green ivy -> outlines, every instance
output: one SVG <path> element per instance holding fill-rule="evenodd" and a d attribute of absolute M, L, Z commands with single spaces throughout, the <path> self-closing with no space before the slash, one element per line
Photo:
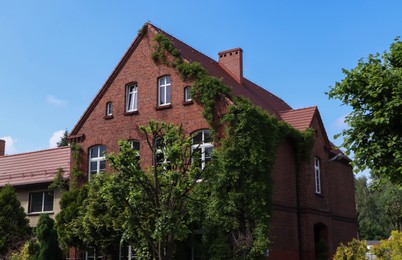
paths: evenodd
<path fill-rule="evenodd" d="M 152 57 L 155 62 L 176 68 L 183 81 L 193 81 L 191 92 L 194 101 L 203 106 L 203 115 L 216 134 L 220 125 L 226 125 L 223 140 L 219 140 L 221 147 L 214 151 L 215 157 L 212 168 L 211 182 L 204 226 L 207 246 L 211 258 L 254 258 L 263 256 L 269 246 L 269 239 L 270 221 L 272 213 L 272 185 L 271 174 L 275 161 L 279 143 L 287 138 L 294 142 L 298 163 L 309 160 L 314 143 L 314 129 L 309 129 L 301 132 L 243 98 L 232 97 L 230 88 L 224 84 L 223 80 L 209 75 L 203 66 L 197 62 L 187 63 L 183 62 L 179 52 L 167 36 L 160 33 L 154 37 L 156 43 Z M 225 99 L 232 100 L 226 104 L 225 113 L 222 117 L 217 113 L 219 105 Z M 172 57 L 167 58 L 168 52 Z"/>

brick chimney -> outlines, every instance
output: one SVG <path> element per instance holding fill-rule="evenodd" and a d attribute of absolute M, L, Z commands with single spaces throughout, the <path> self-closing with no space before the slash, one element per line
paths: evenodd
<path fill-rule="evenodd" d="M 0 139 L 0 156 L 4 156 L 5 154 L 5 140 Z"/>
<path fill-rule="evenodd" d="M 237 48 L 233 49 L 224 51 L 218 53 L 219 59 L 219 65 L 220 65 L 228 72 L 240 83 L 242 83 L 243 79 L 243 61 L 242 52 L 243 52 L 241 48 Z"/>

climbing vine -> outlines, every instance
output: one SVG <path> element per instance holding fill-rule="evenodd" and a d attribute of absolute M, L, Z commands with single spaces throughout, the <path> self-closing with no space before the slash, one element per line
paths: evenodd
<path fill-rule="evenodd" d="M 264 255 L 269 247 L 269 234 L 272 211 L 271 197 L 273 188 L 270 174 L 274 165 L 279 143 L 289 137 L 295 144 L 297 163 L 308 160 L 314 143 L 314 132 L 311 128 L 301 132 L 243 98 L 232 97 L 230 88 L 224 84 L 223 80 L 209 75 L 203 66 L 197 62 L 187 63 L 183 62 L 179 52 L 168 37 L 159 33 L 154 38 L 156 43 L 152 57 L 154 62 L 176 68 L 183 81 L 192 81 L 192 98 L 203 107 L 203 115 L 216 134 L 220 125 L 225 125 L 225 135 L 220 141 L 220 148 L 214 151 L 215 158 L 209 169 L 212 173 L 209 187 L 208 200 L 205 211 L 204 234 L 209 256 L 214 259 L 227 258 L 256 258 Z M 224 109 L 224 116 L 217 115 L 218 104 L 224 99 L 231 100 Z"/>

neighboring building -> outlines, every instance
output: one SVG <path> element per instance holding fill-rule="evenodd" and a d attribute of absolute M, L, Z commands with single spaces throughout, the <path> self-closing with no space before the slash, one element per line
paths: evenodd
<path fill-rule="evenodd" d="M 17 196 L 26 212 L 30 221 L 30 226 L 36 226 L 40 213 L 47 213 L 53 218 L 60 210 L 59 202 L 61 196 L 59 190 L 49 190 L 48 186 L 54 179 L 57 172 L 62 171 L 63 177 L 68 178 L 70 171 L 70 147 L 65 147 L 38 151 L 4 156 L 4 149 L 5 141 L 0 140 L 0 189 L 8 184 L 14 187 L 17 193 Z"/>
<path fill-rule="evenodd" d="M 211 75 L 223 79 L 226 85 L 231 86 L 233 95 L 246 97 L 256 105 L 301 131 L 312 128 L 316 131 L 315 143 L 310 160 L 296 167 L 296 153 L 292 140 L 285 140 L 280 144 L 275 165 L 272 174 L 274 182 L 274 193 L 273 197 L 274 211 L 272 221 L 270 259 L 315 259 L 316 245 L 321 244 L 328 248 L 330 258 L 334 254 L 338 243 L 350 241 L 357 236 L 357 223 L 354 196 L 354 180 L 350 160 L 338 150 L 334 150 L 328 138 L 317 107 L 294 110 L 281 99 L 243 77 L 242 50 L 238 48 L 219 53 L 219 60 L 215 61 L 149 23 L 146 24 L 73 129 L 69 137 L 70 142 L 78 143 L 83 149 L 83 170 L 90 180 L 92 174 L 108 169 L 103 153 L 119 152 L 117 140 L 132 140 L 137 147 L 146 147 L 146 142 L 139 133 L 138 126 L 146 125 L 151 119 L 181 124 L 187 134 L 203 133 L 210 127 L 202 115 L 203 108 L 191 100 L 188 91 L 191 84 L 182 80 L 174 68 L 155 64 L 151 57 L 156 43 L 153 39 L 157 33 L 162 33 L 169 37 L 186 62 L 199 62 Z M 144 165 L 151 165 L 151 153 L 145 148 L 140 154 Z M 213 144 L 205 142 L 205 147 L 211 150 Z"/>

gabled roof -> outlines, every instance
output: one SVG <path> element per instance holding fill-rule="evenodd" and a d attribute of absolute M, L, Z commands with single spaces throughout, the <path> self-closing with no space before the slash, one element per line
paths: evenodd
<path fill-rule="evenodd" d="M 171 39 L 174 46 L 180 51 L 182 58 L 190 62 L 198 62 L 207 70 L 210 75 L 223 79 L 225 84 L 232 87 L 232 93 L 236 96 L 242 96 L 248 98 L 255 104 L 263 108 L 279 118 L 278 111 L 288 110 L 292 108 L 281 99 L 252 82 L 244 78 L 242 85 L 236 80 L 216 61 L 207 56 L 167 33 L 155 26 L 149 23 L 148 23 L 144 25 L 144 30 L 151 30 L 155 33 L 162 33 Z M 121 70 L 144 37 L 144 33 L 140 33 L 131 45 L 107 80 L 97 94 L 89 106 L 71 132 L 70 137 L 77 135 L 80 129 L 84 123 Z"/>
<path fill-rule="evenodd" d="M 5 156 L 0 156 L 0 187 L 4 186 L 8 184 L 15 186 L 40 183 L 48 183 L 52 181 L 59 168 L 63 170 L 63 177 L 68 177 L 70 173 L 70 147 L 62 147 L 58 148 L 38 151 L 18 154 Z"/>
<path fill-rule="evenodd" d="M 312 107 L 305 108 L 292 110 L 280 111 L 279 114 L 282 120 L 286 122 L 298 130 L 303 131 L 310 127 L 314 116 L 317 110 L 316 106 Z"/>

